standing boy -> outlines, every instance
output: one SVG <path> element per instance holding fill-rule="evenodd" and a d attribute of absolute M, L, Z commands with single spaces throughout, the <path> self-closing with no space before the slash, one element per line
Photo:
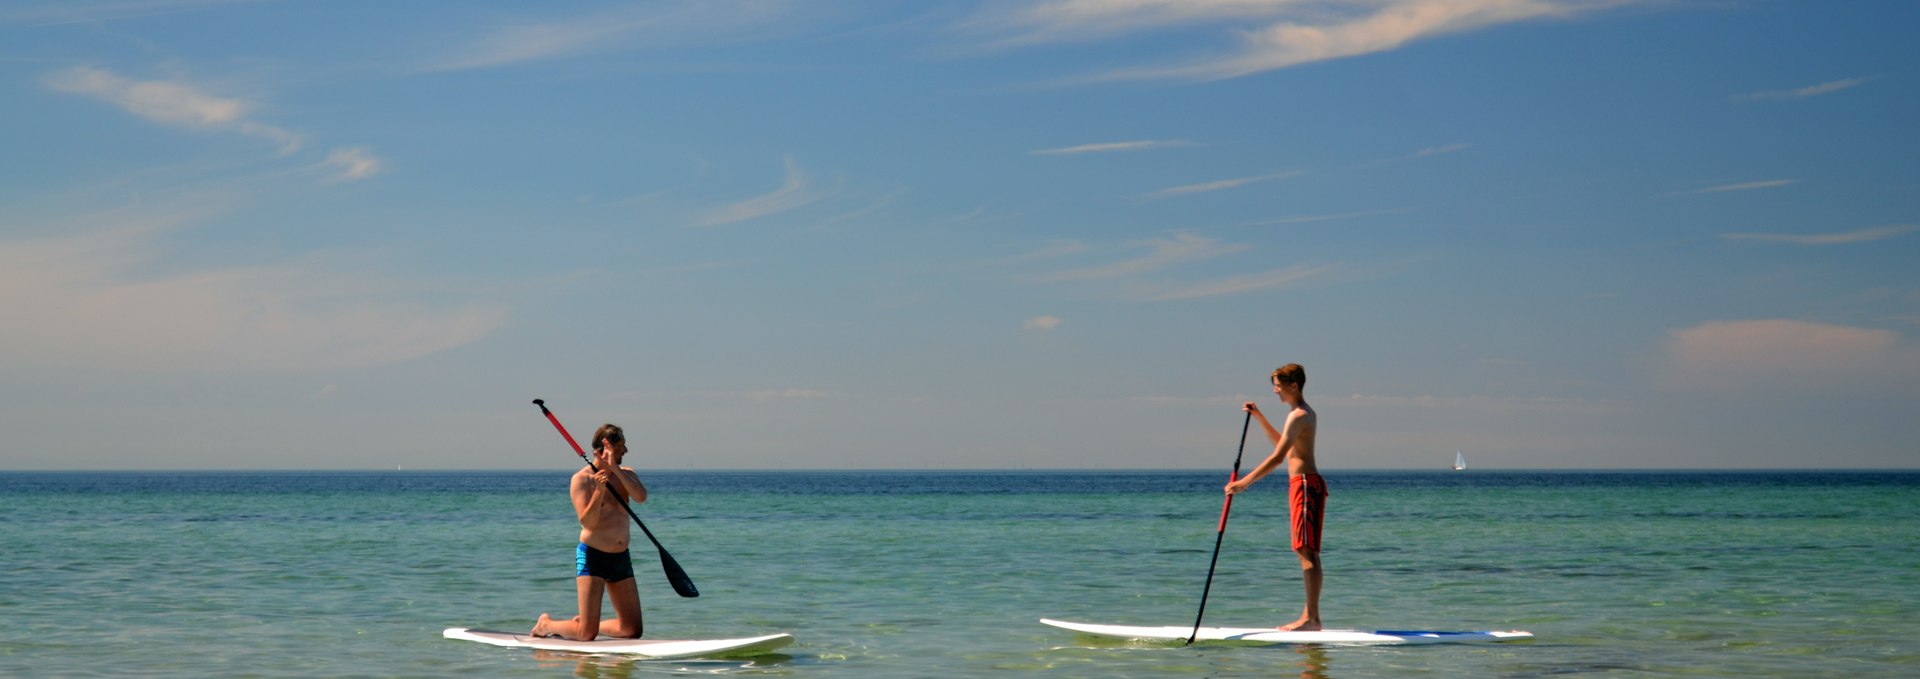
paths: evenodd
<path fill-rule="evenodd" d="M 531 632 L 532 636 L 556 636 L 588 642 L 599 636 L 619 638 L 640 638 L 643 630 L 641 607 L 628 550 L 630 537 L 625 502 L 643 503 L 648 493 L 631 468 L 619 466 L 628 451 L 621 428 L 611 424 L 602 425 L 593 437 L 594 462 L 572 475 L 570 493 L 581 527 L 575 562 L 578 615 L 568 620 L 555 621 L 543 612 Z M 615 619 L 601 620 L 602 594 L 612 601 Z"/>
<path fill-rule="evenodd" d="M 1285 462 L 1289 478 L 1289 499 L 1293 550 L 1299 556 L 1305 589 L 1305 604 L 1301 618 L 1278 629 L 1290 631 L 1316 631 L 1322 629 L 1319 605 L 1322 577 L 1320 554 L 1322 525 L 1327 490 L 1315 464 L 1315 439 L 1317 431 L 1317 416 L 1303 396 L 1305 378 L 1303 366 L 1290 363 L 1274 371 L 1270 379 L 1274 392 L 1290 409 L 1281 428 L 1277 431 L 1254 402 L 1243 403 L 1243 410 L 1257 417 L 1274 447 L 1273 452 L 1246 476 L 1227 485 L 1224 490 L 1229 496 L 1241 492 Z"/>

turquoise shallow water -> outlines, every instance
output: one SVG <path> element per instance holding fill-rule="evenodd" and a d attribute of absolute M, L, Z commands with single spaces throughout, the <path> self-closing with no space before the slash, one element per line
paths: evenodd
<path fill-rule="evenodd" d="M 638 511 L 703 590 L 698 600 L 674 597 L 649 549 L 635 549 L 650 637 L 738 636 L 788 630 L 800 640 L 780 655 L 745 661 L 658 663 L 501 649 L 439 638 L 444 626 L 527 628 L 540 611 L 571 615 L 573 526 L 562 472 L 0 474 L 0 607 L 17 631 L 0 645 L 0 676 L 640 676 L 690 674 L 870 677 L 1054 676 L 1061 677 L 1795 676 L 1920 676 L 1920 472 L 1330 472 L 1324 608 L 1330 627 L 1530 630 L 1539 638 L 1522 644 L 1384 648 L 1184 648 L 1096 641 L 1036 624 L 1040 616 L 1121 624 L 1190 624 L 1211 555 L 1224 472 L 798 473 L 643 473 L 655 497 Z M 1300 580 L 1288 543 L 1278 483 L 1237 500 L 1207 610 L 1209 624 L 1257 626 L 1289 621 L 1299 610 Z"/>

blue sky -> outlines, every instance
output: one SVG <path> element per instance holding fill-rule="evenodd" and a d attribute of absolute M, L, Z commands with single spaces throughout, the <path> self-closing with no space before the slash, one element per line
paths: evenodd
<path fill-rule="evenodd" d="M 578 434 L 608 420 L 628 427 L 640 468 L 1223 468 L 1230 464 L 1246 398 L 1278 411 L 1264 378 L 1286 361 L 1307 365 L 1325 468 L 1440 468 L 1460 449 L 1479 468 L 1920 467 L 1920 95 L 1920 4 L 1743 0 L 1153 0 L 469 3 L 23 0 L 0 9 L 0 432 L 0 469 L 569 468 L 571 456 L 527 401 L 542 396 Z"/>

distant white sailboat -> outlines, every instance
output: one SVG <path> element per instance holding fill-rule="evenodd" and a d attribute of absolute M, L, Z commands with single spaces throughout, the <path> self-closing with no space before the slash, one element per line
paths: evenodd
<path fill-rule="evenodd" d="M 1463 453 L 1457 449 L 1456 454 L 1456 459 L 1452 468 L 1456 471 L 1462 471 L 1467 469 Z"/>

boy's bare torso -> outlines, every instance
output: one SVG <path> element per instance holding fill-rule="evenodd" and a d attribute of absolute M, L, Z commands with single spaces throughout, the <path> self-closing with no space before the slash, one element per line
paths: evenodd
<path fill-rule="evenodd" d="M 1292 440 L 1287 455 L 1287 467 L 1289 476 L 1296 476 L 1306 474 L 1317 474 L 1314 451 L 1317 428 L 1317 415 L 1310 406 L 1303 402 L 1291 409 L 1284 427 Z"/>

